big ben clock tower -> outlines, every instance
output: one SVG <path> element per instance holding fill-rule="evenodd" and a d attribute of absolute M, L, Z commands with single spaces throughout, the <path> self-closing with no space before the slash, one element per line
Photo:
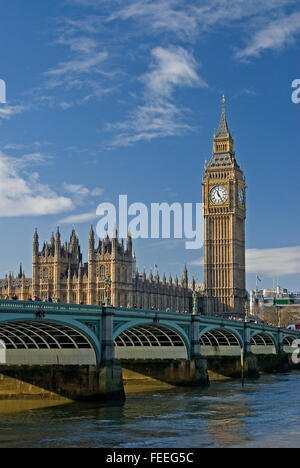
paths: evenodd
<path fill-rule="evenodd" d="M 204 256 L 205 276 L 204 282 L 205 292 L 205 314 L 212 315 L 244 317 L 244 312 L 246 291 L 245 280 L 245 224 L 246 212 L 245 181 L 243 173 L 235 159 L 234 141 L 230 133 L 226 119 L 225 100 L 223 95 L 223 106 L 220 126 L 214 138 L 213 155 L 211 160 L 205 170 L 203 181 L 204 224 L 205 250 Z"/>

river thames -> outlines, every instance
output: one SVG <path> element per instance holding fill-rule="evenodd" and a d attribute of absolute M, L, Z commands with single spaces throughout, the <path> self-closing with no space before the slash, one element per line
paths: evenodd
<path fill-rule="evenodd" d="M 239 447 L 300 447 L 300 410 L 299 406 L 300 372 L 281 375 L 264 375 L 257 381 L 248 381 L 243 390 L 239 381 L 213 382 L 208 389 L 176 389 L 128 395 L 126 401 L 94 405 L 90 404 L 74 404 L 1 415 L 0 447 L 94 447 L 117 448 L 164 448 Z"/>

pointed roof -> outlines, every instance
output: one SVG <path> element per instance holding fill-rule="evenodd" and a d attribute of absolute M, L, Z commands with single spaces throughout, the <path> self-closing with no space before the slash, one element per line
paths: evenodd
<path fill-rule="evenodd" d="M 226 117 L 226 110 L 225 106 L 226 100 L 224 95 L 223 94 L 222 101 L 222 114 L 220 123 L 219 128 L 215 136 L 215 138 L 222 138 L 220 139 L 227 138 L 231 138 L 232 140 L 232 137 L 230 133 Z"/>

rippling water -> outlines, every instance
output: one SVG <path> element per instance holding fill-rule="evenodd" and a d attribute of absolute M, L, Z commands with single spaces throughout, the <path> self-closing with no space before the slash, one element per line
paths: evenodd
<path fill-rule="evenodd" d="M 203 390 L 189 389 L 178 389 L 159 392 L 128 395 L 126 402 L 117 402 L 98 405 L 75 404 L 8 415 L 1 415 L 0 440 L 0 447 L 96 447 L 123 448 L 138 447 L 147 448 L 252 447 L 300 447 L 300 412 L 299 405 L 300 373 L 264 376 L 259 381 L 247 383 L 243 390 L 238 381 L 218 382 Z"/>

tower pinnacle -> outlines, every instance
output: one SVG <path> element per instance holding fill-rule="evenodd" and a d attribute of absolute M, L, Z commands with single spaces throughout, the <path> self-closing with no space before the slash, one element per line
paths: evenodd
<path fill-rule="evenodd" d="M 229 129 L 226 117 L 226 105 L 225 107 L 226 99 L 223 93 L 222 100 L 222 112 L 220 124 L 217 132 L 214 138 L 214 154 L 222 154 L 229 153 L 234 156 L 234 142 Z"/>

